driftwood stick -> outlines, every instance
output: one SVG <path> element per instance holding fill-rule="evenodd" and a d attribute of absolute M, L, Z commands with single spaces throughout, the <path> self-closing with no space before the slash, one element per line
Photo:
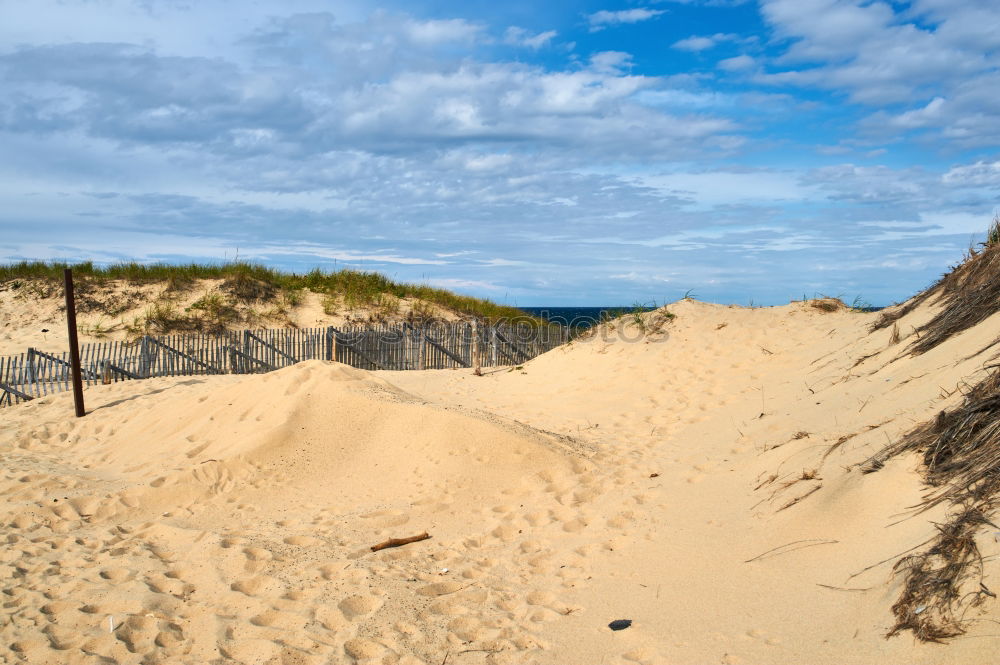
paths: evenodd
<path fill-rule="evenodd" d="M 376 552 L 384 549 L 398 547 L 412 543 L 422 541 L 430 538 L 431 536 L 426 532 L 414 536 L 402 538 L 396 538 L 390 539 L 378 544 L 371 546 L 371 551 Z"/>

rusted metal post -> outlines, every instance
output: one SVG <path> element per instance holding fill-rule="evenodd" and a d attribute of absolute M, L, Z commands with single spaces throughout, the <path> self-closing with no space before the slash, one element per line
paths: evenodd
<path fill-rule="evenodd" d="M 73 391 L 74 395 L 75 411 L 77 417 L 82 417 L 86 414 L 84 404 L 82 380 L 76 318 L 72 271 L 69 267 L 64 270 L 66 307 Z"/>

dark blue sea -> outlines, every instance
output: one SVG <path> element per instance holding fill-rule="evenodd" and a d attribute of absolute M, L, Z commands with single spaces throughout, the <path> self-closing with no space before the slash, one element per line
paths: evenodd
<path fill-rule="evenodd" d="M 562 325 L 578 328 L 588 328 L 601 321 L 603 317 L 616 317 L 628 312 L 633 312 L 637 308 L 631 304 L 627 306 L 580 307 L 521 307 L 518 308 L 534 316 L 540 317 Z M 643 311 L 650 311 L 654 308 L 642 307 Z"/>

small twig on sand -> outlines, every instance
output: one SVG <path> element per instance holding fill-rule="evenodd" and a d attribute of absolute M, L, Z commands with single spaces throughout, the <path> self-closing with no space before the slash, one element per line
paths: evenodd
<path fill-rule="evenodd" d="M 815 583 L 819 586 L 833 590 L 845 591 L 854 592 L 863 592 L 868 591 L 872 589 L 872 587 L 863 588 L 843 587 L 836 586 L 819 583 Z"/>
<path fill-rule="evenodd" d="M 901 552 L 873 564 L 857 572 L 850 575 L 847 579 L 848 581 L 876 567 L 889 562 L 920 547 L 929 543 L 934 538 L 931 538 Z"/>
<path fill-rule="evenodd" d="M 822 488 L 822 484 L 820 484 L 815 486 L 811 489 L 805 493 L 789 501 L 776 510 L 775 512 L 780 512 L 795 505 L 804 499 L 817 491 Z"/>
<path fill-rule="evenodd" d="M 839 543 L 839 540 L 825 539 L 805 539 L 788 543 L 774 548 L 745 561 L 747 563 L 769 557 L 787 553 L 801 549 L 818 545 Z M 794 545 L 799 545 L 799 547 L 790 547 Z"/>
<path fill-rule="evenodd" d="M 395 539 L 390 539 L 381 543 L 371 546 L 371 551 L 376 552 L 384 549 L 398 547 L 412 543 L 428 539 L 432 537 L 426 532 L 410 537 Z"/>

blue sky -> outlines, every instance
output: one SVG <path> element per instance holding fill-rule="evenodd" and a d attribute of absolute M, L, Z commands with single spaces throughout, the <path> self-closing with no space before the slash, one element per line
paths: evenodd
<path fill-rule="evenodd" d="M 289 269 L 354 267 L 521 305 L 624 304 L 677 299 L 690 289 L 705 300 L 771 304 L 822 293 L 887 305 L 924 288 L 980 238 L 997 210 L 1000 184 L 1000 7 L 992 0 L 851 1 L 847 0 L 701 0 L 646 2 L 367 2 L 192 0 L 0 0 L 0 259 L 186 261 L 254 260 Z"/>

